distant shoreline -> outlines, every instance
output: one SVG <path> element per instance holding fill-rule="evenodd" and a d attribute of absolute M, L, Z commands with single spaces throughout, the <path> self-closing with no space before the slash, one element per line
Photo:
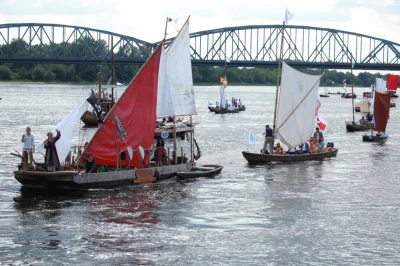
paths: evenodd
<path fill-rule="evenodd" d="M 94 83 L 88 82 L 48 82 L 36 81 L 38 82 L 32 81 L 8 81 L 0 80 L 0 84 L 29 84 L 56 85 L 95 85 Z M 276 84 L 257 84 L 239 83 L 235 83 L 229 84 L 227 85 L 232 87 L 235 86 L 276 86 Z M 214 83 L 195 83 L 192 85 L 197 86 L 219 86 L 222 84 Z M 331 86 L 321 86 L 321 84 L 320 87 L 337 88 L 343 88 L 343 86 L 335 86 L 337 85 Z M 129 84 L 123 84 L 126 86 Z"/>

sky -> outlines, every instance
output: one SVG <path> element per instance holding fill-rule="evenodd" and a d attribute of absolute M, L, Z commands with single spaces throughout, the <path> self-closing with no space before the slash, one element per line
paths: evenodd
<path fill-rule="evenodd" d="M 261 1 L 251 0 L 244 1 L 226 0 L 202 0 L 198 1 L 180 0 L 163 1 L 159 0 L 144 1 L 140 0 L 69 0 L 65 1 L 57 0 L 0 0 L 0 24 L 29 22 L 42 23 L 53 23 L 87 27 L 105 30 L 138 38 L 150 42 L 156 42 L 163 38 L 166 17 L 181 18 L 191 15 L 190 24 L 191 32 L 234 26 L 282 24 L 286 7 L 294 16 L 288 24 L 292 25 L 298 25 L 324 27 L 354 32 L 386 39 L 400 43 L 400 0 L 265 0 Z"/>

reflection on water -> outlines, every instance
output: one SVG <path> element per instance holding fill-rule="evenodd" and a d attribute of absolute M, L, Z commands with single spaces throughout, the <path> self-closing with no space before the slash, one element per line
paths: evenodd
<path fill-rule="evenodd" d="M 217 87 L 196 87 L 196 100 L 198 109 L 196 138 L 203 153 L 200 164 L 220 164 L 224 166 L 222 173 L 214 178 L 203 178 L 187 181 L 178 181 L 174 178 L 163 182 L 114 190 L 97 190 L 80 193 L 60 193 L 47 190 L 32 191 L 21 188 L 12 173 L 18 160 L 7 153 L 21 149 L 19 136 L 29 124 L 36 139 L 40 139 L 70 111 L 90 91 L 83 86 L 57 85 L 17 85 L 0 84 L 1 103 L 0 132 L 0 179 L 0 264 L 21 265 L 264 265 L 396 265 L 400 259 L 398 251 L 398 223 L 400 200 L 398 193 L 400 186 L 396 165 L 398 158 L 397 146 L 400 129 L 398 109 L 392 107 L 388 130 L 390 137 L 385 143 L 363 143 L 360 138 L 364 133 L 346 133 L 344 121 L 351 119 L 351 101 L 334 95 L 321 99 L 320 112 L 328 122 L 328 131 L 323 134 L 339 148 L 338 158 L 321 161 L 249 166 L 242 156 L 241 150 L 259 151 L 262 145 L 264 124 L 271 124 L 275 89 L 266 87 L 229 87 L 228 97 L 241 98 L 247 107 L 247 111 L 236 114 L 215 115 L 207 110 L 207 103 L 219 98 Z M 77 132 L 73 139 L 73 144 L 78 144 L 80 138 L 89 139 L 96 129 L 88 128 Z M 255 146 L 248 146 L 248 129 L 252 132 L 257 142 Z M 26 95 L 30 100 L 21 100 L 21 95 Z M 356 93 L 361 95 L 362 89 L 356 87 Z M 30 102 L 35 102 L 34 110 Z M 186 142 L 178 140 L 178 145 Z"/>

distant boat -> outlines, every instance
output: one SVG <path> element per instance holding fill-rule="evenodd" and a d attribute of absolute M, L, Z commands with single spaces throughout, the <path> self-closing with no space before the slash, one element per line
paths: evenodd
<path fill-rule="evenodd" d="M 341 96 L 341 98 L 356 98 L 357 97 L 355 93 L 343 93 Z"/>
<path fill-rule="evenodd" d="M 327 90 L 325 88 L 325 93 L 323 94 L 318 95 L 321 97 L 330 97 L 328 94 Z"/>
<path fill-rule="evenodd" d="M 374 97 L 373 112 L 373 118 L 375 122 L 374 127 L 373 127 L 370 135 L 365 135 L 361 137 L 364 142 L 375 142 L 385 140 L 389 137 L 388 136 L 385 131 L 389 117 L 390 107 L 390 101 L 391 95 L 387 92 L 379 92 L 375 91 Z M 373 132 L 378 130 L 378 134 L 374 135 Z"/>

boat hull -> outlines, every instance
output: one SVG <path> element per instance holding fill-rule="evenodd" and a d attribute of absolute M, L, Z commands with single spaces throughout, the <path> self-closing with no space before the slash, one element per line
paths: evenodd
<path fill-rule="evenodd" d="M 177 175 L 180 179 L 196 178 L 203 177 L 212 177 L 219 174 L 222 171 L 223 167 L 218 165 L 204 165 L 201 167 L 193 167 L 188 171 L 178 172 Z"/>
<path fill-rule="evenodd" d="M 348 94 L 343 94 L 342 93 L 341 98 L 356 98 L 356 94 L 346 93 Z"/>
<path fill-rule="evenodd" d="M 368 130 L 372 129 L 373 124 L 368 122 L 368 123 L 362 125 L 360 124 L 354 124 L 351 122 L 346 122 L 346 130 L 349 132 L 361 131 Z"/>
<path fill-rule="evenodd" d="M 377 136 L 366 135 L 362 136 L 362 141 L 367 142 L 380 142 L 384 141 L 389 138 L 388 137 L 378 136 Z"/>
<path fill-rule="evenodd" d="M 243 151 L 242 153 L 245 159 L 251 164 L 259 164 L 273 162 L 292 162 L 303 161 L 318 160 L 322 160 L 326 158 L 336 157 L 338 151 L 339 150 L 334 148 L 330 151 L 320 153 L 316 153 L 301 155 L 276 155 L 256 153 L 252 153 Z"/>
<path fill-rule="evenodd" d="M 321 94 L 318 96 L 323 97 L 331 97 L 328 95 Z"/>
<path fill-rule="evenodd" d="M 94 127 L 98 126 L 98 121 L 96 115 L 93 113 L 87 111 L 82 115 L 81 120 L 85 125 L 86 126 L 90 127 Z"/>
<path fill-rule="evenodd" d="M 218 109 L 214 111 L 216 114 L 220 114 L 233 113 L 237 113 L 241 112 L 237 109 L 233 110 L 222 109 Z"/>
<path fill-rule="evenodd" d="M 65 190 L 77 190 L 100 189 L 113 189 L 140 183 L 149 183 L 166 179 L 176 176 L 177 172 L 186 171 L 192 167 L 189 162 L 185 164 L 182 164 L 166 166 L 141 169 L 129 169 L 116 171 L 82 174 L 75 171 L 65 171 L 51 172 L 33 171 L 19 170 L 14 172 L 14 178 L 25 187 L 38 188 L 45 188 Z M 147 175 L 143 176 L 143 173 L 147 171 Z"/>

